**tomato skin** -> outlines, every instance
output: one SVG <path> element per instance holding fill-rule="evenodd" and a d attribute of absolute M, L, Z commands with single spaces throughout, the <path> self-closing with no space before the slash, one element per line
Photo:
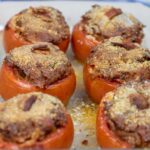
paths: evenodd
<path fill-rule="evenodd" d="M 82 62 L 85 62 L 90 53 L 91 48 L 92 48 L 98 44 L 99 43 L 100 43 L 99 41 L 92 39 L 87 38 L 85 33 L 84 32 L 80 30 L 80 24 L 82 23 L 79 23 L 75 25 L 72 33 L 72 45 L 74 53 L 77 59 Z"/>
<path fill-rule="evenodd" d="M 67 122 L 66 126 L 56 130 L 55 132 L 50 134 L 47 138 L 42 141 L 36 143 L 31 146 L 28 146 L 24 144 L 25 145 L 19 145 L 12 143 L 5 142 L 1 140 L 0 141 L 0 149 L 6 149 L 11 150 L 23 148 L 23 149 L 28 148 L 26 149 L 31 148 L 40 148 L 44 150 L 51 149 L 69 149 L 71 146 L 73 141 L 74 135 L 74 129 L 72 120 L 70 115 L 69 114 L 65 114 L 67 115 Z"/>
<path fill-rule="evenodd" d="M 74 132 L 73 123 L 71 118 L 69 114 L 68 117 L 68 123 L 67 125 L 63 131 L 62 133 L 61 129 L 57 131 L 58 132 L 51 135 L 50 136 L 47 140 L 43 141 L 45 142 L 43 143 L 38 144 L 40 145 L 42 144 L 45 149 L 48 149 L 49 147 L 54 148 L 70 148 L 71 145 L 73 141 L 74 136 Z"/>
<path fill-rule="evenodd" d="M 96 131 L 97 141 L 100 147 L 103 148 L 131 148 L 131 144 L 130 146 L 127 142 L 121 140 L 120 138 L 116 136 L 114 132 L 109 129 L 107 125 L 107 121 L 104 113 L 104 101 L 109 100 L 110 100 L 110 97 L 105 96 L 102 100 L 99 106 L 97 114 L 96 127 Z"/>
<path fill-rule="evenodd" d="M 5 50 L 7 53 L 11 50 L 17 47 L 24 46 L 22 45 L 34 44 L 30 42 L 29 42 L 24 39 L 13 30 L 10 25 L 10 20 L 6 25 L 4 31 L 3 37 L 3 41 L 5 49 Z M 62 50 L 64 52 L 66 52 L 70 41 L 70 35 L 68 38 L 61 41 L 57 44 L 53 44 L 56 45 L 61 49 L 59 50 Z"/>
<path fill-rule="evenodd" d="M 0 76 L 0 93 L 2 97 L 5 101 L 6 100 L 17 95 L 17 94 L 21 94 L 26 93 L 37 91 L 45 93 L 58 97 L 65 105 L 67 104 L 69 99 L 73 93 L 75 89 L 76 85 L 76 79 L 74 71 L 72 69 L 72 73 L 67 77 L 56 83 L 49 86 L 48 88 L 44 89 L 39 88 L 32 85 L 26 81 L 20 79 L 16 77 L 11 68 L 7 66 L 8 65 L 4 62 L 1 69 Z"/>
<path fill-rule="evenodd" d="M 23 39 L 22 38 L 22 37 L 16 34 L 14 30 L 10 27 L 10 22 L 8 22 L 5 27 L 3 35 L 3 41 L 5 50 L 7 53 L 11 50 L 16 47 L 21 47 L 19 46 L 26 45 L 31 44 L 31 43 L 26 41 Z"/>
<path fill-rule="evenodd" d="M 68 48 L 70 41 L 70 35 L 68 38 L 63 40 L 59 43 L 57 45 L 60 49 L 61 50 L 64 52 L 66 52 Z"/>
<path fill-rule="evenodd" d="M 102 98 L 106 93 L 115 89 L 118 85 L 117 83 L 108 81 L 101 78 L 96 78 L 92 79 L 92 76 L 89 71 L 90 66 L 87 64 L 84 65 L 83 74 L 85 88 L 87 92 L 87 93 L 93 102 L 97 103 L 99 104 Z"/>

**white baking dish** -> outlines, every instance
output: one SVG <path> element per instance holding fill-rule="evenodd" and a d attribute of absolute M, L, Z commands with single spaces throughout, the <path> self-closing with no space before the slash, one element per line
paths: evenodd
<path fill-rule="evenodd" d="M 150 9 L 147 7 L 143 5 L 136 3 L 107 3 L 95 1 L 43 1 L 39 2 L 33 1 L 25 1 L 23 2 L 0 2 L 0 30 L 2 29 L 9 18 L 13 15 L 21 10 L 30 6 L 36 6 L 43 5 L 52 6 L 61 10 L 66 18 L 66 19 L 70 26 L 70 29 L 72 29 L 73 25 L 79 21 L 81 15 L 91 7 L 91 5 L 95 4 L 106 5 L 113 5 L 121 8 L 125 11 L 133 14 L 147 27 L 144 29 L 145 35 L 146 35 L 142 44 L 145 48 L 150 48 Z M 77 79 L 77 88 L 73 96 L 72 97 L 68 107 L 68 109 L 71 113 L 73 117 L 74 121 L 75 129 L 75 136 L 74 140 L 73 147 L 80 148 L 96 148 L 97 150 L 97 145 L 95 135 L 95 120 L 96 112 L 95 105 L 90 102 L 85 92 L 82 80 L 82 65 L 75 60 L 70 47 L 67 54 L 71 60 L 74 67 L 76 71 Z M 2 32 L 0 32 L 0 61 L 1 63 L 4 56 L 4 51 L 2 41 Z"/>

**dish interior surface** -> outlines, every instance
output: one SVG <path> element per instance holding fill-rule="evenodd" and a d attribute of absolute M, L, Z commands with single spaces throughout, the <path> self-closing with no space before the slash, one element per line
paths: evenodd
<path fill-rule="evenodd" d="M 150 9 L 147 7 L 137 3 L 108 3 L 92 1 L 83 2 L 75 1 L 58 1 L 32 2 L 29 1 L 25 2 L 1 2 L 0 5 L 0 12 L 1 16 L 0 23 L 0 63 L 1 64 L 3 59 L 5 56 L 5 54 L 3 46 L 3 40 L 2 36 L 3 32 L 2 30 L 5 24 L 10 17 L 15 14 L 21 10 L 30 6 L 51 6 L 57 8 L 62 12 L 66 19 L 70 27 L 71 32 L 73 27 L 80 19 L 80 15 L 81 17 L 86 11 L 90 9 L 91 5 L 97 4 L 102 5 L 111 5 L 122 8 L 124 12 L 132 13 L 136 17 L 146 26 L 144 30 L 145 36 L 145 37 L 142 44 L 144 48 L 150 48 L 150 24 L 149 20 L 150 16 Z M 97 106 L 89 100 L 84 88 L 82 74 L 82 68 L 83 70 L 82 64 L 81 64 L 75 59 L 70 45 L 68 49 L 67 55 L 71 61 L 72 64 L 75 70 L 76 75 L 77 79 L 77 86 L 73 96 L 71 98 L 69 104 L 67 108 L 68 110 L 71 114 L 74 122 L 75 130 L 75 136 L 72 148 L 78 147 L 79 148 L 97 148 L 95 125 L 96 127 L 96 116 Z"/>

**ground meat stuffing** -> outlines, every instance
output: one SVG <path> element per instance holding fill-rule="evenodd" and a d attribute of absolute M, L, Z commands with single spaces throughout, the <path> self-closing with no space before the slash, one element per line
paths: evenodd
<path fill-rule="evenodd" d="M 49 95 L 36 92 L 32 93 L 19 95 L 7 101 L 0 104 L 0 138 L 1 138 L 6 141 L 15 143 L 20 144 L 27 144 L 29 145 L 42 140 L 52 133 L 56 131 L 56 129 L 61 128 L 65 126 L 67 122 L 66 113 L 65 109 L 62 103 L 56 98 Z"/>
<path fill-rule="evenodd" d="M 108 127 L 115 132 L 117 136 L 118 136 L 123 140 L 128 142 L 131 146 L 136 147 L 150 147 L 150 80 L 145 80 L 147 81 L 137 82 L 130 82 L 125 84 L 121 86 L 113 92 L 107 94 L 107 99 L 104 103 L 105 114 L 107 118 Z"/>
<path fill-rule="evenodd" d="M 135 17 L 130 14 L 123 13 L 121 9 L 115 8 L 111 6 L 104 6 L 94 5 L 91 10 L 90 10 L 83 15 L 82 17 L 80 29 L 87 33 L 89 38 L 91 37 L 97 39 L 97 40 L 101 40 L 112 37 L 117 36 L 121 36 L 125 38 L 134 42 L 139 42 L 142 40 L 143 36 L 143 24 L 138 21 Z"/>
<path fill-rule="evenodd" d="M 13 49 L 6 57 L 5 59 L 5 63 L 12 69 L 15 75 L 22 79 L 24 79 L 31 83 L 35 86 L 42 88 L 46 88 L 50 85 L 55 83 L 65 78 L 69 75 L 71 74 L 72 70 L 71 64 L 68 59 L 63 52 L 59 50 L 59 48 L 50 43 L 38 43 L 36 44 L 23 46 L 18 48 Z"/>
<path fill-rule="evenodd" d="M 132 80 L 137 80 L 150 79 L 150 51 L 141 47 L 137 44 L 136 43 L 132 43 L 123 39 L 122 37 L 114 37 L 107 40 L 102 44 L 100 44 L 92 50 L 90 57 L 88 59 L 87 64 L 90 66 L 89 71 L 91 74 L 93 78 L 98 77 L 103 78 L 107 80 L 114 81 L 120 83 Z"/>
<path fill-rule="evenodd" d="M 33 8 L 35 7 L 31 7 L 27 9 L 22 11 L 10 19 L 8 27 L 10 27 L 9 26 L 14 29 L 17 34 L 27 41 L 32 43 L 39 42 L 53 42 L 51 43 L 57 44 L 61 41 L 65 39 L 68 39 L 70 34 L 69 27 L 66 22 L 61 12 L 54 8 L 50 7 L 39 7 Z"/>

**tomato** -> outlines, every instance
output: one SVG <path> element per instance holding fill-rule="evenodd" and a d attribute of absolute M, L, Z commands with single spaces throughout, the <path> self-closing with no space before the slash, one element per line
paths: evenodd
<path fill-rule="evenodd" d="M 74 53 L 77 59 L 81 61 L 82 62 L 84 62 L 90 53 L 91 48 L 92 48 L 98 44 L 99 42 L 99 41 L 92 39 L 88 38 L 86 34 L 87 33 L 84 33 L 81 29 L 80 31 L 80 27 L 81 23 L 77 24 L 76 24 L 73 30 L 72 37 L 72 45 Z"/>
<path fill-rule="evenodd" d="M 93 102 L 98 103 L 100 102 L 102 98 L 106 93 L 115 89 L 118 85 L 117 83 L 108 81 L 104 79 L 100 78 L 97 78 L 99 77 L 93 79 L 92 76 L 89 71 L 90 66 L 86 64 L 84 65 L 83 76 L 84 80 L 85 88 L 87 92 L 87 93 Z"/>
<path fill-rule="evenodd" d="M 102 100 L 98 109 L 96 124 L 96 129 L 97 141 L 101 148 L 131 148 L 131 146 L 126 142 L 122 140 L 116 135 L 115 134 L 113 131 L 111 131 L 107 125 L 107 120 L 104 113 L 104 104 L 103 102 L 107 100 L 110 100 L 110 97 L 105 96 Z"/>
<path fill-rule="evenodd" d="M 24 45 L 33 44 L 33 43 L 27 41 L 22 37 L 14 31 L 10 25 L 9 21 L 5 27 L 4 32 L 4 36 L 3 34 L 4 38 L 3 39 L 4 45 L 6 52 L 8 52 L 13 49 L 17 47 L 19 47 Z M 66 52 L 70 41 L 70 40 L 69 36 L 68 38 L 61 41 L 57 44 L 56 44 L 62 51 Z"/>
<path fill-rule="evenodd" d="M 11 68 L 4 62 L 1 69 L 0 76 L 0 93 L 3 99 L 4 98 L 6 100 L 17 95 L 18 94 L 26 93 L 30 92 L 37 91 L 49 94 L 58 97 L 64 104 L 68 104 L 67 103 L 69 99 L 73 93 L 75 89 L 76 85 L 76 79 L 74 71 L 67 77 L 59 81 L 58 82 L 51 85 L 47 88 L 46 89 L 42 89 L 34 86 L 28 82 L 22 79 L 20 79 L 16 76 L 15 75 Z"/>
<path fill-rule="evenodd" d="M 67 122 L 66 126 L 63 127 L 58 129 L 45 138 L 43 141 L 37 142 L 31 146 L 28 146 L 24 144 L 25 145 L 18 145 L 13 143 L 9 143 L 5 141 L 4 142 L 1 138 L 0 143 L 0 149 L 7 149 L 11 150 L 11 149 L 28 148 L 35 148 L 40 149 L 40 148 L 44 150 L 45 148 L 45 150 L 50 149 L 68 149 L 70 148 L 73 141 L 74 133 L 73 123 L 71 118 L 69 114 L 67 114 Z"/>

